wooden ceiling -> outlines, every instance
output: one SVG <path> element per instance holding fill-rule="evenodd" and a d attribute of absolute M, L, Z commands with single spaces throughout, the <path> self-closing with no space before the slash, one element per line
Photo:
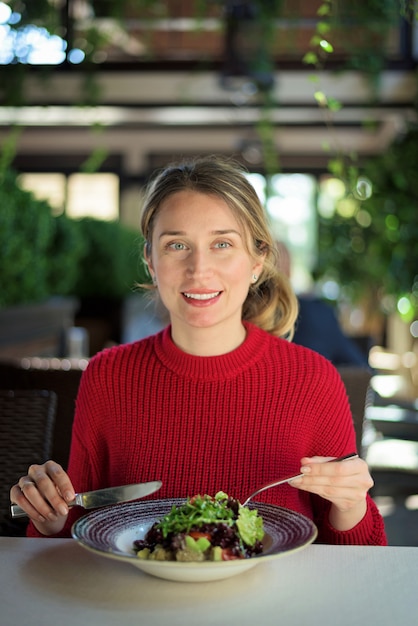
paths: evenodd
<path fill-rule="evenodd" d="M 90 55 L 97 98 L 95 106 L 78 106 L 87 99 L 85 68 L 67 63 L 50 71 L 45 82 L 40 68 L 31 68 L 25 82 L 23 108 L 0 106 L 0 139 L 6 135 L 10 124 L 20 123 L 24 128 L 19 140 L 17 161 L 23 167 L 46 168 L 49 158 L 54 163 L 73 164 L 97 147 L 104 146 L 127 176 L 136 176 L 172 155 L 215 152 L 239 155 L 254 169 L 264 169 L 260 155 L 258 129 L 263 116 L 263 89 L 248 69 L 248 62 L 264 50 L 263 34 L 252 13 L 260 2 L 170 0 L 166 2 L 120 2 L 79 0 L 65 3 L 62 15 L 70 48 L 82 47 L 93 32 L 104 41 Z M 311 41 L 318 24 L 317 9 L 324 3 L 316 0 L 282 0 L 280 14 L 272 26 L 270 79 L 272 138 L 284 170 L 314 171 L 325 169 L 331 155 L 356 153 L 361 159 L 380 152 L 412 122 L 416 121 L 416 98 L 417 92 L 414 24 L 400 19 L 381 36 L 374 22 L 359 22 L 355 13 L 345 15 L 345 26 L 333 31 L 333 54 L 316 68 L 303 63 L 303 57 L 312 47 Z M 377 86 L 368 75 L 346 65 L 354 48 L 362 49 L 380 46 L 386 58 Z M 318 90 L 341 105 L 333 112 L 319 104 L 315 94 Z M 116 4 L 120 10 L 117 20 L 114 11 Z"/>

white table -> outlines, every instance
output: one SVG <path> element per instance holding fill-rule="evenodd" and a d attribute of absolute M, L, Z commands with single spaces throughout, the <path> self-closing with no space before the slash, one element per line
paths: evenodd
<path fill-rule="evenodd" d="M 0 626 L 38 625 L 47 626 L 114 626 L 137 625 L 152 626 L 281 626 L 352 626 L 357 623 L 366 626 L 415 626 L 418 622 L 418 547 L 310 546 L 303 550 L 263 564 L 233 578 L 207 583 L 178 583 L 150 577 L 131 565 L 105 558 L 87 551 L 72 540 L 12 538 L 2 537 L 0 541 Z"/>

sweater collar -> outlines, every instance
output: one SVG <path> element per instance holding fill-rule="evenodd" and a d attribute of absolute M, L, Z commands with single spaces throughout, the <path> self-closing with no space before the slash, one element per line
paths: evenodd
<path fill-rule="evenodd" d="M 215 356 L 195 356 L 184 352 L 175 345 L 171 337 L 171 326 L 167 327 L 155 336 L 155 350 L 157 356 L 164 366 L 179 375 L 190 379 L 206 381 L 232 378 L 247 369 L 264 354 L 268 347 L 270 335 L 256 326 L 248 322 L 244 322 L 247 334 L 243 343 L 234 350 L 226 354 Z"/>

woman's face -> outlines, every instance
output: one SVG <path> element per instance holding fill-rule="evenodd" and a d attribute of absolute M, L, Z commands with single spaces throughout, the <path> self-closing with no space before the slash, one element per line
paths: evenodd
<path fill-rule="evenodd" d="M 237 328 L 242 329 L 241 317 L 243 305 L 254 275 L 260 276 L 263 263 L 263 258 L 253 259 L 247 250 L 252 248 L 248 236 L 225 201 L 218 197 L 188 190 L 174 193 L 162 203 L 155 219 L 151 255 L 148 261 L 150 270 L 156 281 L 161 299 L 170 313 L 173 333 L 198 328 L 218 327 L 227 333 Z"/>

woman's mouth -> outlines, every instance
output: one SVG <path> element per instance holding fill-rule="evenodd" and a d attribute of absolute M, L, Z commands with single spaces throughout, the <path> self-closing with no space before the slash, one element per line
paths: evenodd
<path fill-rule="evenodd" d="M 215 298 L 220 295 L 221 291 L 216 291 L 218 292 L 204 293 L 193 293 L 183 292 L 183 296 L 188 299 L 200 301 L 206 301 L 211 300 Z"/>

